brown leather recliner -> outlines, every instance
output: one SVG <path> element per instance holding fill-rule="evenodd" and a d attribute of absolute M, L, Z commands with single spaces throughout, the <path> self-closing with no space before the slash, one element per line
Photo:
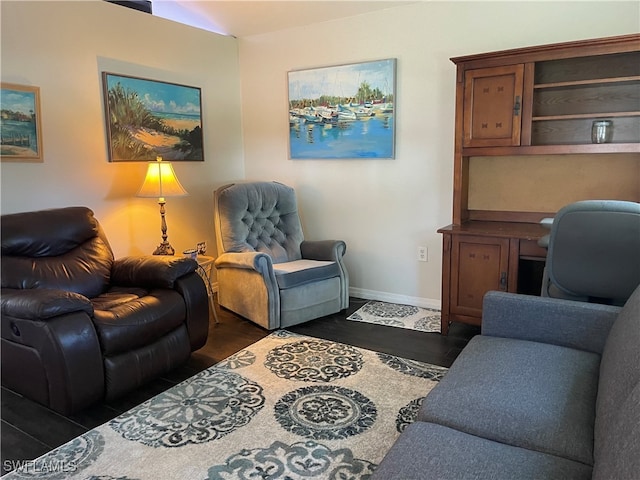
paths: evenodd
<path fill-rule="evenodd" d="M 1 219 L 1 351 L 2 385 L 63 414 L 68 414 L 100 401 L 113 399 L 172 369 L 187 360 L 191 352 L 203 346 L 207 339 L 209 314 L 207 292 L 204 282 L 197 272 L 197 262 L 189 258 L 158 256 L 125 257 L 116 260 L 104 232 L 90 209 L 82 206 L 4 215 Z"/>

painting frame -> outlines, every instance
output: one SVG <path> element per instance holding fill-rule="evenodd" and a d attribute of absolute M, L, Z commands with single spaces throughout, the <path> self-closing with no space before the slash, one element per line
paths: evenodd
<path fill-rule="evenodd" d="M 384 59 L 349 63 L 287 71 L 289 119 L 289 160 L 324 159 L 395 159 L 397 64 L 397 58 Z"/>
<path fill-rule="evenodd" d="M 2 136 L 0 140 L 0 162 L 43 162 L 43 153 L 40 98 L 40 87 L 1 82 L 0 87 L 1 109 Z"/>
<path fill-rule="evenodd" d="M 159 157 L 167 161 L 204 161 L 204 144 L 201 88 L 182 84 L 105 71 L 102 75 L 103 95 L 108 158 L 108 162 L 133 162 L 152 161 Z"/>

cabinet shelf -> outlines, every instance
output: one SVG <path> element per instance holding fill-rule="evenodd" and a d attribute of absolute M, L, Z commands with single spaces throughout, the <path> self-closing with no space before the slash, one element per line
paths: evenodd
<path fill-rule="evenodd" d="M 626 112 L 612 112 L 592 113 L 576 114 L 554 115 L 532 117 L 532 121 L 546 121 L 561 120 L 584 119 L 593 119 L 614 118 L 631 117 L 640 116 L 640 111 L 628 111 Z"/>
<path fill-rule="evenodd" d="M 558 87 L 534 90 L 533 98 L 532 115 L 534 119 L 542 117 L 591 118 L 601 116 L 608 116 L 622 114 L 619 116 L 629 116 L 640 110 L 640 81 L 598 84 L 594 83 L 587 83 L 573 86 L 568 88 Z"/>
<path fill-rule="evenodd" d="M 640 81 L 640 76 L 634 76 L 617 77 L 598 79 L 591 79 L 575 81 L 569 81 L 540 84 L 534 84 L 534 90 L 539 89 L 555 88 L 574 87 L 588 85 L 610 84 L 630 82 Z"/>

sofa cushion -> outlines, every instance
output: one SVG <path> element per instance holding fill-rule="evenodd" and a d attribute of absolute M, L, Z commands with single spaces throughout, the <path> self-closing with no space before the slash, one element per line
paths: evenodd
<path fill-rule="evenodd" d="M 184 321 L 186 314 L 186 307 L 183 297 L 175 290 L 159 289 L 148 291 L 142 289 L 114 287 L 104 294 L 91 300 L 94 307 L 94 322 L 102 349 L 103 355 L 107 356 L 135 349 L 150 344 L 181 325 Z"/>
<path fill-rule="evenodd" d="M 280 289 L 286 289 L 295 287 L 309 283 L 340 276 L 340 269 L 336 262 L 303 259 L 289 262 L 272 264 L 277 282 Z"/>
<path fill-rule="evenodd" d="M 580 463 L 556 456 L 503 444 L 468 434 L 436 424 L 421 422 L 415 422 L 407 427 L 375 471 L 372 480 L 409 480 L 448 479 L 537 480 L 543 479 L 574 480 L 591 478 L 591 467 Z"/>
<path fill-rule="evenodd" d="M 481 336 L 473 337 L 441 382 L 426 396 L 418 416 L 419 420 L 436 423 L 502 443 L 550 454 L 593 465 L 593 432 L 600 357 L 593 353 L 553 345 L 514 339 Z"/>
<path fill-rule="evenodd" d="M 619 407 L 623 404 L 633 389 L 640 381 L 640 286 L 627 301 L 610 331 L 603 351 L 600 369 L 600 381 L 596 408 L 595 443 L 596 459 L 598 450 L 604 447 L 602 439 L 610 437 L 607 430 L 611 428 L 615 416 L 617 416 Z"/>

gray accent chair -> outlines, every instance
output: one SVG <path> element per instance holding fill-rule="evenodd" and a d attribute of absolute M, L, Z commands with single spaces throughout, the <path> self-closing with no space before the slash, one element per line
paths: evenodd
<path fill-rule="evenodd" d="M 424 398 L 415 422 L 406 428 L 371 477 L 375 480 L 483 479 L 526 480 L 554 479 L 637 480 L 640 472 L 640 314 L 640 290 L 639 286 L 623 307 L 490 291 L 484 298 L 482 333 L 470 341 L 441 381 Z"/>
<path fill-rule="evenodd" d="M 219 304 L 269 330 L 283 328 L 344 310 L 348 307 L 348 274 L 343 261 L 346 248 L 345 242 L 338 240 L 310 241 L 304 239 L 294 188 L 275 182 L 253 182 L 226 185 L 217 189 L 214 195 L 214 218 L 218 255 L 215 264 L 217 272 Z"/>
<path fill-rule="evenodd" d="M 640 204 L 635 202 L 608 200 L 589 200 L 570 204 L 562 208 L 554 218 L 549 237 L 548 251 L 542 283 L 542 296 L 617 305 L 623 305 L 640 281 Z"/>

